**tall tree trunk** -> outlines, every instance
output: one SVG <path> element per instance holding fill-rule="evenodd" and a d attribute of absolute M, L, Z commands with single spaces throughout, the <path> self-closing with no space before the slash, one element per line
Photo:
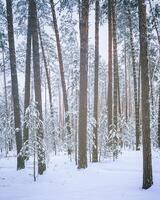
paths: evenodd
<path fill-rule="evenodd" d="M 22 156 L 20 155 L 19 154 L 22 147 L 22 133 L 21 126 L 20 107 L 19 100 L 18 81 L 17 77 L 16 60 L 15 47 L 14 40 L 14 36 L 13 23 L 12 4 L 12 0 L 6 0 L 7 12 L 8 33 L 9 45 L 9 52 L 10 60 L 11 72 L 12 90 L 14 112 L 14 116 L 15 132 L 16 138 L 17 156 L 17 170 L 22 169 L 25 167 L 24 164 L 24 160 Z"/>
<path fill-rule="evenodd" d="M 75 162 L 77 166 L 78 164 L 78 108 L 79 102 L 78 101 L 79 95 L 77 81 L 76 82 L 76 88 L 75 92 L 76 100 L 76 108 L 77 116 L 75 116 L 75 129 L 74 127 L 75 131 Z"/>
<path fill-rule="evenodd" d="M 108 133 L 110 132 L 112 123 L 112 0 L 108 0 Z"/>
<path fill-rule="evenodd" d="M 68 144 L 68 154 L 70 155 L 72 150 L 71 147 L 71 133 L 70 120 L 70 116 L 68 114 L 69 109 L 68 102 L 66 86 L 64 74 L 64 68 L 62 54 L 61 45 L 60 40 L 58 27 L 56 15 L 55 9 L 54 2 L 53 0 L 50 0 L 51 9 L 52 11 L 53 23 L 55 32 L 57 47 L 58 56 L 60 72 L 61 78 L 61 82 L 63 94 L 63 98 L 65 113 L 65 121 L 67 130 Z"/>
<path fill-rule="evenodd" d="M 126 44 L 126 38 L 125 41 L 125 45 L 124 43 L 125 48 L 124 46 L 125 50 L 125 54 L 124 52 L 125 56 L 124 54 L 125 62 L 125 117 L 127 123 L 128 120 L 128 79 L 127 81 L 128 77 L 127 62 L 127 51 L 126 47 L 127 49 Z"/>
<path fill-rule="evenodd" d="M 31 41 L 32 33 L 31 26 L 32 28 L 31 13 L 32 10 L 29 3 L 28 14 L 28 22 L 27 39 L 27 43 L 26 54 L 26 58 L 25 75 L 25 85 L 24 108 L 24 114 L 25 116 L 25 112 L 30 103 L 30 87 L 31 71 Z M 29 136 L 29 132 L 28 127 L 27 127 L 25 122 L 24 121 L 23 134 L 23 139 L 24 143 L 28 142 Z"/>
<path fill-rule="evenodd" d="M 4 45 L 2 42 L 2 53 L 3 67 L 3 75 L 4 89 L 5 103 L 5 105 L 6 115 L 8 119 L 8 113 L 9 115 L 8 110 L 8 104 L 7 89 L 6 76 L 6 72 L 5 57 L 5 52 Z"/>
<path fill-rule="evenodd" d="M 41 83 L 40 68 L 40 64 L 39 49 L 38 30 L 37 10 L 37 8 L 35 0 L 30 0 L 30 5 L 32 9 L 32 30 L 33 48 L 33 61 L 34 79 L 35 96 L 35 100 L 37 104 L 37 108 L 39 112 L 40 116 L 39 116 L 42 121 L 42 107 L 41 88 Z M 37 132 L 38 143 L 40 143 L 41 144 L 38 149 L 38 172 L 41 176 L 46 169 L 45 158 L 45 152 L 42 146 L 41 146 L 43 142 L 43 129 L 44 128 L 40 127 Z"/>
<path fill-rule="evenodd" d="M 139 118 L 139 124 L 141 124 L 141 111 L 140 113 L 141 109 L 141 72 L 140 59 L 140 54 L 139 57 L 139 66 L 138 79 L 138 104 Z M 141 133 L 141 130 L 140 131 Z"/>
<path fill-rule="evenodd" d="M 82 0 L 81 16 L 80 20 L 79 24 L 80 22 L 80 82 L 79 111 L 79 136 L 78 140 L 79 144 L 78 151 L 78 168 L 86 168 L 87 166 L 87 90 L 88 62 L 88 28 L 89 8 L 89 0 Z"/>
<path fill-rule="evenodd" d="M 44 64 L 46 74 L 47 82 L 49 96 L 50 108 L 50 112 L 52 119 L 52 134 L 54 138 L 54 149 L 56 154 L 56 146 L 55 137 L 55 133 L 54 129 L 55 129 L 54 125 L 53 116 L 54 115 L 53 110 L 53 106 L 52 95 L 52 91 L 50 78 L 49 69 L 48 69 L 46 56 L 44 48 L 43 41 L 42 37 L 41 32 L 39 21 L 38 22 L 38 30 L 40 42 L 42 53 Z"/>
<path fill-rule="evenodd" d="M 142 121 L 143 141 L 143 189 L 148 189 L 153 184 L 152 171 L 152 167 L 151 148 L 150 129 L 150 112 L 149 93 L 149 80 L 148 65 L 147 50 L 148 46 L 147 41 L 147 32 L 146 13 L 146 6 L 144 0 L 139 0 L 138 4 L 139 10 L 139 21 L 140 41 L 140 51 L 141 71 L 141 75 L 142 95 Z"/>
<path fill-rule="evenodd" d="M 55 133 L 54 129 L 55 129 L 53 118 L 54 114 L 53 112 L 53 108 L 52 93 L 51 82 L 50 78 L 49 69 L 48 69 L 46 56 L 44 48 L 43 41 L 42 37 L 41 32 L 39 21 L 38 22 L 38 30 L 39 34 L 40 42 L 42 53 L 44 64 L 46 74 L 47 82 L 49 96 L 50 108 L 50 112 L 52 119 L 52 133 L 54 140 L 54 145 L 55 155 L 56 153 L 56 146 L 55 137 Z"/>
<path fill-rule="evenodd" d="M 9 115 L 8 111 L 8 107 L 7 92 L 6 77 L 6 73 L 5 58 L 5 51 L 3 42 L 2 41 L 0 45 L 2 48 L 2 55 L 3 71 L 3 79 L 4 89 L 5 105 L 6 121 L 6 126 L 8 126 L 8 113 Z M 5 153 L 7 158 L 8 151 L 10 148 L 10 139 L 8 142 L 7 134 L 5 134 Z"/>
<path fill-rule="evenodd" d="M 138 99 L 137 82 L 136 68 L 135 53 L 133 37 L 133 33 L 132 22 L 131 16 L 130 7 L 128 7 L 128 18 L 129 22 L 130 38 L 131 52 L 132 62 L 133 72 L 134 88 L 134 95 L 135 111 L 135 119 L 136 135 L 136 150 L 139 150 L 140 140 L 140 131 L 139 118 L 139 114 Z"/>
<path fill-rule="evenodd" d="M 92 162 L 98 162 L 98 95 L 98 81 L 99 63 L 99 0 L 96 0 L 95 7 L 95 66 L 94 89 L 94 118 L 96 121 L 96 123 L 93 129 L 93 139 L 92 156 Z"/>
<path fill-rule="evenodd" d="M 118 71 L 118 77 L 117 75 L 118 79 L 118 90 L 117 88 L 118 92 L 118 109 L 119 115 L 120 117 L 122 113 L 121 112 L 121 100 L 120 87 L 119 74 L 119 69 Z"/>
<path fill-rule="evenodd" d="M 51 83 L 50 79 L 49 72 L 47 64 L 47 61 L 44 48 L 42 37 L 41 32 L 40 25 L 38 21 L 38 30 L 40 42 L 42 53 L 44 64 L 46 75 L 48 88 L 49 98 L 50 106 L 51 114 L 53 114 L 52 111 L 53 106 L 52 99 L 52 94 Z"/>
<path fill-rule="evenodd" d="M 129 86 L 128 95 L 129 93 L 128 98 L 129 96 L 128 105 L 128 117 L 131 118 L 132 112 L 132 100 L 131 102 L 132 98 L 131 85 L 131 79 L 130 72 L 129 70 L 128 78 L 129 84 Z M 129 61 L 128 59 L 129 63 L 129 67 L 131 64 L 130 59 L 130 55 L 129 57 Z"/>
<path fill-rule="evenodd" d="M 116 0 L 114 0 L 112 4 L 112 10 L 113 26 L 113 55 L 114 71 L 114 115 L 113 120 L 115 128 L 116 130 L 117 128 L 117 123 L 118 119 L 117 115 L 118 99 L 118 63 L 117 46 L 117 39 L 116 22 L 115 10 L 116 4 Z"/>

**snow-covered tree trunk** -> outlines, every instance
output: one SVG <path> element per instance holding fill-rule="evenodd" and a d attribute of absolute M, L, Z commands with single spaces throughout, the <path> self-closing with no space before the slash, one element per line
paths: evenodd
<path fill-rule="evenodd" d="M 22 147 L 22 133 L 21 126 L 20 107 L 19 100 L 18 81 L 17 77 L 16 60 L 16 56 L 14 40 L 13 20 L 12 7 L 12 0 L 6 0 L 7 12 L 7 17 L 8 31 L 9 49 L 9 55 L 11 72 L 12 90 L 13 105 L 14 111 L 14 118 L 15 134 L 16 138 L 17 156 L 17 170 L 22 169 L 26 166 L 24 166 L 24 161 L 23 157 L 19 154 Z"/>

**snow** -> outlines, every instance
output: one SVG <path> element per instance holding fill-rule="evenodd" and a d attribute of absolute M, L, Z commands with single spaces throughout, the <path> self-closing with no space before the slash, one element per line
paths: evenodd
<path fill-rule="evenodd" d="M 27 169 L 19 171 L 16 171 L 16 159 L 13 157 L 0 159 L 0 200 L 71 200 L 107 200 L 105 199 L 114 200 L 160 200 L 160 159 L 155 152 L 153 156 L 154 185 L 148 190 L 141 190 L 142 180 L 142 156 L 141 152 L 125 151 L 119 158 L 118 160 L 114 162 L 110 160 L 104 161 L 100 163 L 90 163 L 87 169 L 79 170 L 76 168 L 74 163 L 69 160 L 67 156 L 62 155 L 58 156 L 53 156 L 48 165 L 49 165 L 44 175 L 37 177 L 37 182 L 33 182 L 32 171 L 32 166 L 30 162 L 27 165 Z"/>

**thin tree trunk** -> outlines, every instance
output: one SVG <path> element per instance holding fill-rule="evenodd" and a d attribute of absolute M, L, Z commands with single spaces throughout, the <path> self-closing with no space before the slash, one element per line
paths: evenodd
<path fill-rule="evenodd" d="M 108 0 L 108 133 L 110 132 L 112 123 L 112 0 Z"/>
<path fill-rule="evenodd" d="M 96 121 L 96 123 L 93 129 L 93 139 L 92 156 L 92 162 L 98 162 L 98 95 L 99 97 L 98 86 L 99 86 L 98 84 L 99 80 L 98 76 L 99 68 L 99 0 L 96 0 L 95 7 L 95 66 L 94 89 L 94 118 Z"/>
<path fill-rule="evenodd" d="M 51 9 L 52 11 L 53 23 L 55 32 L 57 47 L 58 56 L 60 72 L 61 78 L 61 82 L 63 94 L 63 98 L 65 113 L 65 121 L 67 130 L 67 134 L 68 140 L 67 138 L 68 148 L 68 155 L 70 155 L 72 151 L 71 146 L 71 132 L 70 121 L 70 117 L 68 113 L 69 110 L 68 101 L 66 86 L 64 74 L 64 67 L 63 63 L 62 52 L 60 40 L 58 27 L 56 15 L 54 1 L 52 0 L 50 0 Z"/>
<path fill-rule="evenodd" d="M 126 43 L 126 39 L 125 41 L 125 56 L 124 54 L 125 60 L 125 118 L 127 123 L 128 119 L 128 79 L 127 81 L 128 77 L 127 62 L 127 54 Z"/>
<path fill-rule="evenodd" d="M 31 19 L 31 14 L 32 8 L 31 10 L 30 5 L 29 3 L 28 14 L 28 23 L 27 38 L 27 42 L 26 55 L 25 78 L 25 86 L 24 103 L 24 114 L 25 116 L 25 112 L 30 103 L 30 87 L 31 71 L 31 44 L 32 32 L 31 28 L 32 24 Z M 23 137 L 24 137 L 23 139 L 24 143 L 28 142 L 29 136 L 29 132 L 28 127 L 27 127 L 25 122 L 24 121 L 23 132 Z M 26 160 L 28 157 L 27 155 Z"/>
<path fill-rule="evenodd" d="M 131 52 L 132 62 L 133 72 L 134 88 L 134 95 L 135 111 L 135 119 L 136 135 L 136 150 L 139 150 L 140 140 L 140 133 L 139 116 L 138 99 L 137 82 L 136 68 L 135 53 L 133 37 L 133 33 L 132 22 L 130 9 L 128 6 L 128 16 L 129 24 L 130 36 Z"/>
<path fill-rule="evenodd" d="M 51 114 L 53 114 L 52 111 L 53 106 L 52 99 L 52 94 L 51 83 L 49 73 L 48 67 L 47 65 L 47 61 L 44 48 L 42 37 L 41 32 L 40 25 L 38 21 L 38 30 L 40 42 L 42 53 L 44 64 L 46 74 L 47 82 L 49 97 L 50 106 Z"/>
<path fill-rule="evenodd" d="M 21 126 L 20 107 L 19 100 L 18 81 L 17 77 L 16 60 L 15 47 L 14 40 L 14 36 L 13 23 L 12 4 L 12 0 L 6 0 L 7 12 L 8 33 L 9 47 L 10 64 L 11 70 L 11 71 L 12 91 L 14 112 L 14 118 L 15 132 L 16 138 L 17 156 L 17 170 L 22 169 L 25 167 L 24 164 L 24 160 L 22 156 L 20 155 L 19 154 L 22 147 L 22 133 Z"/>
<path fill-rule="evenodd" d="M 112 10 L 113 26 L 113 55 L 114 71 L 114 115 L 113 120 L 115 128 L 116 130 L 117 128 L 118 119 L 117 115 L 118 99 L 118 63 L 117 46 L 117 39 L 116 22 L 115 10 L 116 4 L 116 0 L 114 0 L 112 4 L 113 4 L 112 6 Z"/>
<path fill-rule="evenodd" d="M 45 106 L 45 110 L 44 108 L 45 112 L 44 110 L 45 116 L 45 120 L 47 117 L 47 102 L 48 104 L 47 99 L 47 83 L 46 82 L 47 82 L 45 78 L 45 87 L 44 86 L 45 90 L 45 99 L 44 97 L 45 104 L 44 102 Z"/>
<path fill-rule="evenodd" d="M 76 89 L 75 93 L 76 99 L 76 108 L 77 116 L 75 118 L 75 162 L 77 166 L 78 164 L 78 96 L 79 98 L 77 85 L 76 83 Z"/>
<path fill-rule="evenodd" d="M 88 65 L 88 28 L 89 8 L 89 0 L 82 0 L 82 5 L 80 22 L 80 85 L 79 104 L 79 135 L 78 140 L 79 144 L 78 149 L 78 168 L 86 168 L 87 166 L 87 93 Z"/>
<path fill-rule="evenodd" d="M 122 113 L 121 112 L 121 100 L 120 87 L 119 74 L 119 69 L 118 71 L 118 77 L 117 75 L 118 79 L 118 90 L 117 88 L 118 92 L 118 109 L 119 115 L 120 117 Z"/>
<path fill-rule="evenodd" d="M 141 124 L 141 111 L 140 113 L 141 109 L 141 72 L 140 59 L 140 55 L 139 58 L 139 67 L 138 80 L 138 104 L 139 118 L 139 124 Z M 141 130 L 140 131 L 141 133 Z"/>
<path fill-rule="evenodd" d="M 7 123 L 8 125 L 8 113 L 9 115 L 8 110 L 8 106 L 7 93 L 6 78 L 6 71 L 5 66 L 6 68 L 5 63 L 5 57 L 4 53 L 5 55 L 4 46 L 2 42 L 1 41 L 2 49 L 2 54 L 3 68 L 3 76 L 4 90 L 5 104 L 6 119 L 6 124 L 8 127 Z M 7 158 L 8 150 L 11 149 L 7 147 L 10 146 L 7 144 L 11 142 L 6 140 L 8 140 L 6 133 L 5 136 L 5 153 Z"/>
<path fill-rule="evenodd" d="M 34 151 L 33 149 L 34 153 L 33 158 L 34 156 L 33 161 L 33 172 L 34 182 L 36 182 L 36 146 L 35 141 L 33 145 L 34 145 Z M 34 132 L 34 142 L 36 138 L 36 137 Z"/>
<path fill-rule="evenodd" d="M 43 43 L 41 32 L 39 21 L 38 22 L 38 29 L 40 42 L 42 53 L 44 64 L 46 74 L 47 82 L 49 97 L 50 107 L 50 111 L 52 119 L 52 134 L 54 138 L 54 145 L 55 155 L 56 153 L 56 146 L 55 137 L 55 133 L 54 129 L 55 129 L 53 118 L 54 113 L 53 112 L 53 106 L 52 95 L 52 91 L 50 77 L 49 71 L 48 69 L 46 56 Z"/>
<path fill-rule="evenodd" d="M 6 115 L 8 119 L 8 104 L 7 89 L 6 77 L 6 73 L 5 58 L 5 51 L 3 43 L 2 46 L 2 53 L 3 67 L 3 75 L 4 89 L 5 103 L 5 105 Z"/>
<path fill-rule="evenodd" d="M 32 30 L 33 48 L 33 60 L 34 78 L 35 96 L 35 100 L 37 104 L 37 108 L 39 112 L 39 116 L 42 121 L 42 107 L 41 88 L 41 84 L 40 67 L 39 48 L 38 32 L 38 28 L 37 11 L 36 3 L 34 0 L 30 0 L 30 5 L 32 9 Z M 45 152 L 42 146 L 43 144 L 43 127 L 40 127 L 37 132 L 38 143 L 40 144 L 38 150 L 38 172 L 41 176 L 46 169 L 45 158 Z"/>
<path fill-rule="evenodd" d="M 142 95 L 142 121 L 143 141 L 143 189 L 148 189 L 153 184 L 152 171 L 152 163 L 151 148 L 150 129 L 150 112 L 149 93 L 149 78 L 148 65 L 147 50 L 148 46 L 147 41 L 147 31 L 146 12 L 146 6 L 144 0 L 139 0 L 138 4 L 139 10 L 139 21 L 140 41 L 140 51 L 141 71 L 141 75 Z"/>

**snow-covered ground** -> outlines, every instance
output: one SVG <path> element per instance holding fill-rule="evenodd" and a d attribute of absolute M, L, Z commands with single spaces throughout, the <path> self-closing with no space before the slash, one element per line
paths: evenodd
<path fill-rule="evenodd" d="M 160 160 L 154 153 L 153 156 L 154 186 L 147 190 L 141 190 L 142 180 L 142 156 L 140 152 L 125 151 L 115 163 L 111 160 L 94 164 L 89 164 L 88 168 L 84 170 L 78 170 L 72 161 L 71 163 L 66 156 L 57 156 L 52 158 L 47 170 L 43 176 L 37 176 L 37 182 L 33 182 L 32 171 L 32 166 L 28 163 L 27 169 L 19 171 L 15 170 L 16 163 L 15 158 L 0 159 L 0 200 L 108 200 L 160 200 Z"/>

